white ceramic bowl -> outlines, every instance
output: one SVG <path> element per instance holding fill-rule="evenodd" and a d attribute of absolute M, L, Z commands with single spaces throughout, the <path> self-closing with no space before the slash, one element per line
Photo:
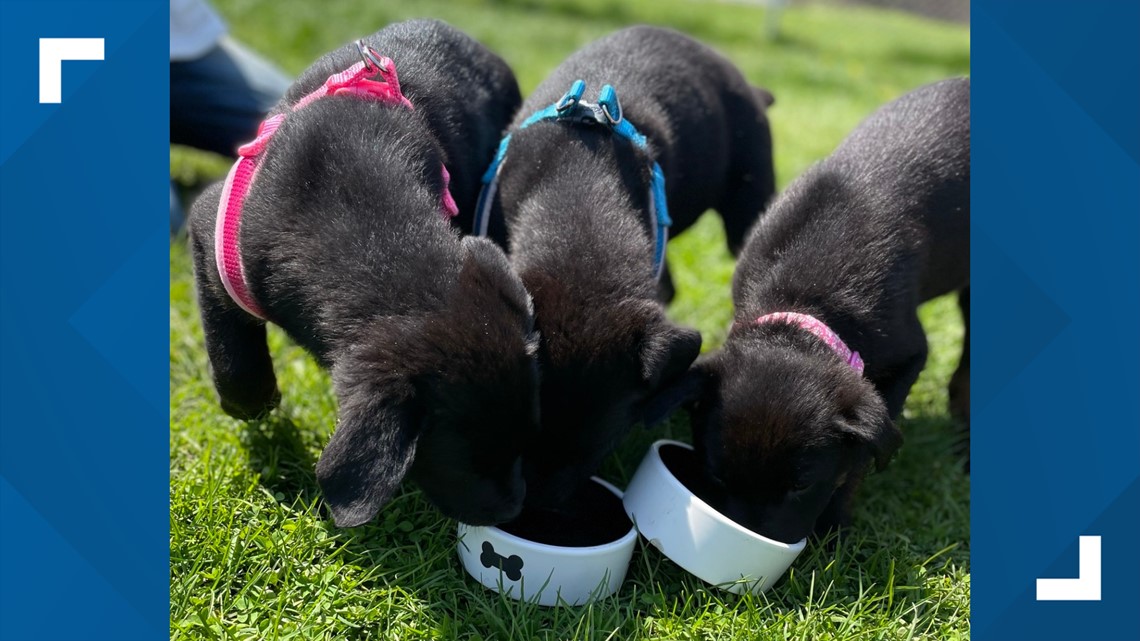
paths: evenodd
<path fill-rule="evenodd" d="M 805 547 L 806 539 L 790 544 L 769 539 L 751 531 L 718 512 L 690 491 L 669 469 L 661 457 L 661 447 L 680 447 L 692 451 L 692 446 L 675 441 L 659 440 L 653 444 L 637 470 L 624 495 L 623 503 L 636 528 L 650 543 L 679 566 L 706 582 L 738 594 L 748 590 L 758 594 L 768 589 L 778 580 Z"/>
<path fill-rule="evenodd" d="M 460 539 L 457 546 L 460 559 L 466 571 L 484 586 L 513 598 L 546 606 L 583 604 L 609 596 L 619 589 L 625 578 L 637 536 L 633 528 L 616 540 L 600 545 L 585 547 L 562 547 L 530 541 L 495 527 L 470 526 L 460 523 L 458 531 Z M 611 492 L 621 501 L 622 491 L 595 476 L 592 480 Z"/>

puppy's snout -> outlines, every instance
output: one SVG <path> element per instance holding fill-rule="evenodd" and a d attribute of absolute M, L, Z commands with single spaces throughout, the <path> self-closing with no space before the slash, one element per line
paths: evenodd
<path fill-rule="evenodd" d="M 738 498 L 731 497 L 725 500 L 724 514 L 737 523 L 760 535 L 770 539 L 787 543 L 793 543 L 802 539 L 810 532 L 811 525 L 797 510 L 789 510 L 786 506 L 757 504 Z"/>
<path fill-rule="evenodd" d="M 520 515 L 524 507 L 525 485 L 520 482 L 520 486 L 507 493 L 497 493 L 477 510 L 477 519 L 467 522 L 473 525 L 492 525 L 507 522 L 515 519 Z"/>
<path fill-rule="evenodd" d="M 494 489 L 483 494 L 484 504 L 480 510 L 491 523 L 500 523 L 512 520 L 518 516 L 522 511 L 527 490 L 527 484 L 523 477 L 521 462 L 516 461 L 506 479 L 494 484 Z"/>
<path fill-rule="evenodd" d="M 522 511 L 527 485 L 522 475 L 521 463 L 517 460 L 490 476 L 473 477 L 468 475 L 423 474 L 416 480 L 429 499 L 447 516 L 472 526 L 489 526 L 515 519 Z"/>
<path fill-rule="evenodd" d="M 490 494 L 482 494 L 474 501 L 457 509 L 453 515 L 456 519 L 468 524 L 476 526 L 488 526 L 507 522 L 515 519 L 521 514 L 524 504 L 525 486 L 518 491 L 505 494 L 498 492 Z"/>
<path fill-rule="evenodd" d="M 527 506 L 543 509 L 554 509 L 565 504 L 573 496 L 577 483 L 578 476 L 573 469 L 565 468 L 545 474 L 534 468 L 528 468 L 527 476 L 529 489 L 524 500 Z"/>
<path fill-rule="evenodd" d="M 509 478 L 506 482 L 500 489 L 500 493 L 504 497 L 504 502 L 515 509 L 515 517 L 522 508 L 527 491 L 527 484 L 522 472 L 521 462 L 516 462 Z"/>
<path fill-rule="evenodd" d="M 728 496 L 723 498 L 722 507 L 724 514 L 737 523 L 753 531 L 758 533 L 763 521 L 762 517 L 761 510 L 750 504 L 749 502 L 736 497 Z"/>
<path fill-rule="evenodd" d="M 521 514 L 523 507 L 523 500 L 504 504 L 497 510 L 491 514 L 491 518 L 494 524 L 505 523 L 514 520 Z"/>

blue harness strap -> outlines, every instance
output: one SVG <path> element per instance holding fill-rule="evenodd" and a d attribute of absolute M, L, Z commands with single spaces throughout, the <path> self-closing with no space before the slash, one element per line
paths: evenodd
<path fill-rule="evenodd" d="M 629 141 L 642 151 L 648 151 L 647 140 L 623 114 L 616 92 L 611 85 L 605 85 L 600 92 L 597 104 L 582 101 L 586 82 L 578 79 L 559 100 L 529 117 L 519 126 L 520 131 L 535 123 L 545 121 L 563 121 L 603 125 L 616 135 Z M 660 278 L 665 262 L 665 250 L 668 238 L 668 230 L 672 223 L 668 213 L 664 175 L 658 163 L 651 160 L 649 200 L 652 211 L 651 226 L 655 241 L 654 264 L 654 276 Z M 476 208 L 473 233 L 479 236 L 486 236 L 491 207 L 497 190 L 498 179 L 509 146 L 511 134 L 502 139 L 492 162 L 482 177 L 482 187 Z"/>

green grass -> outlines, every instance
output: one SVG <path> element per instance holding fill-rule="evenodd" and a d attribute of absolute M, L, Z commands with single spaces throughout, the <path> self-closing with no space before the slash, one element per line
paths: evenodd
<path fill-rule="evenodd" d="M 335 405 L 326 373 L 276 329 L 269 335 L 284 399 L 281 408 L 263 423 L 243 424 L 221 414 L 209 382 L 185 246 L 176 242 L 171 248 L 171 634 L 178 639 L 840 639 L 956 639 L 969 637 L 969 481 L 950 452 L 954 437 L 944 389 L 960 352 L 961 326 L 953 299 L 936 300 L 921 310 L 933 350 L 926 370 L 913 390 L 901 425 L 908 441 L 887 471 L 869 478 L 862 491 L 853 529 L 834 551 L 812 544 L 786 579 L 762 597 L 737 597 L 709 588 L 651 549 L 638 547 L 627 581 L 616 596 L 589 606 L 551 610 L 523 605 L 487 592 L 464 574 L 456 559 L 454 525 L 435 512 L 414 488 L 406 488 L 369 526 L 339 531 L 319 515 L 313 465 L 335 422 Z M 640 0 L 620 4 L 595 0 L 538 0 L 315 3 L 304 0 L 228 0 L 218 3 L 236 35 L 295 73 L 319 54 L 390 21 L 416 16 L 437 16 L 461 27 L 499 52 L 513 65 L 526 92 L 566 55 L 587 41 L 629 23 L 670 24 L 710 43 L 732 58 L 753 82 L 769 87 L 778 98 L 771 112 L 780 185 L 829 152 L 858 121 L 882 103 L 922 83 L 969 72 L 969 30 L 888 12 L 820 7 L 796 7 L 785 13 L 781 40 L 763 40 L 763 8 L 689 0 Z M 668 248 L 680 294 L 669 311 L 676 320 L 701 329 L 709 349 L 721 344 L 732 311 L 728 286 L 733 268 L 718 219 L 708 215 Z M 666 435 L 688 440 L 684 416 L 651 433 L 637 432 L 606 464 L 603 475 L 623 485 L 649 441 Z M 211 179 L 228 166 L 221 158 L 172 149 L 172 174 L 185 184 Z"/>

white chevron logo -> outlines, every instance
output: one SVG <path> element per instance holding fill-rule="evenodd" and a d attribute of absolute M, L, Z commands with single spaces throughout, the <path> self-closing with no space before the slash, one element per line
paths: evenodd
<path fill-rule="evenodd" d="M 1036 583 L 1036 601 L 1101 601 L 1101 536 L 1079 536 L 1079 570 L 1077 578 L 1037 578 Z"/>
<path fill-rule="evenodd" d="M 62 60 L 104 60 L 104 38 L 40 38 L 39 43 L 39 100 L 41 104 L 60 103 L 62 90 Z"/>

